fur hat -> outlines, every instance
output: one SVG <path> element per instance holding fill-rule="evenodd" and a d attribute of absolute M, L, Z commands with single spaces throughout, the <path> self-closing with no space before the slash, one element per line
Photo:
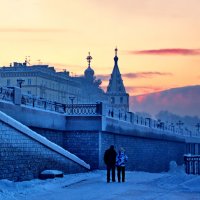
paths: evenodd
<path fill-rule="evenodd" d="M 120 149 L 121 152 L 125 152 L 125 150 L 122 146 Z"/>

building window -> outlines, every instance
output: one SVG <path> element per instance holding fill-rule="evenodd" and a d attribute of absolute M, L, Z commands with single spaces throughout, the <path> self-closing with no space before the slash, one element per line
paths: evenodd
<path fill-rule="evenodd" d="M 27 91 L 27 92 L 30 96 L 31 92 L 31 91 Z"/>
<path fill-rule="evenodd" d="M 123 97 L 120 97 L 120 104 L 123 104 Z"/>
<path fill-rule="evenodd" d="M 200 144 L 198 144 L 198 155 L 200 155 Z"/>
<path fill-rule="evenodd" d="M 111 97 L 111 104 L 114 104 L 115 102 L 115 98 L 113 97 Z"/>
<path fill-rule="evenodd" d="M 7 79 L 7 86 L 10 86 L 10 79 Z"/>
<path fill-rule="evenodd" d="M 191 148 L 190 153 L 194 155 L 195 153 L 195 144 L 193 143 L 190 144 L 190 150 Z"/>
<path fill-rule="evenodd" d="M 190 144 L 186 144 L 186 154 L 190 153 Z"/>
<path fill-rule="evenodd" d="M 31 85 L 31 79 L 28 79 L 28 85 Z"/>

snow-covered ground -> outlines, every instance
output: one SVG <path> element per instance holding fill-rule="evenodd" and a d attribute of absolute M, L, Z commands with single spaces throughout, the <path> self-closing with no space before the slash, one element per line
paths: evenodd
<path fill-rule="evenodd" d="M 177 168 L 167 173 L 128 172 L 126 174 L 126 183 L 106 183 L 106 171 L 95 171 L 87 173 L 65 175 L 64 178 L 60 178 L 44 180 L 36 180 L 20 182 L 13 182 L 6 180 L 0 180 L 0 199 L 3 200 L 113 200 L 184 200 L 200 200 L 200 176 L 194 175 L 186 175 L 181 168 L 181 170 Z"/>

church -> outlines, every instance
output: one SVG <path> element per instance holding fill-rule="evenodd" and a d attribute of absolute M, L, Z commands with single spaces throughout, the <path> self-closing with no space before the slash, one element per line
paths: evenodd
<path fill-rule="evenodd" d="M 109 101 L 108 103 L 112 110 L 114 112 L 118 110 L 119 112 L 124 113 L 129 111 L 129 94 L 127 93 L 123 83 L 122 77 L 118 66 L 118 56 L 117 54 L 118 50 L 116 47 L 115 52 L 114 63 L 114 67 L 109 81 L 109 85 L 108 85 L 106 94 L 107 94 Z"/>
<path fill-rule="evenodd" d="M 54 67 L 42 64 L 34 65 L 28 65 L 27 60 L 23 63 L 14 62 L 13 65 L 0 67 L 0 85 L 4 87 L 14 87 L 16 86 L 21 87 L 22 93 L 26 95 L 33 96 L 36 98 L 40 98 L 45 99 L 49 101 L 53 101 L 64 104 L 70 104 L 73 97 L 73 104 L 93 104 L 99 102 L 103 102 L 111 112 L 118 113 L 124 113 L 129 111 L 129 96 L 126 92 L 120 72 L 118 65 L 118 50 L 116 47 L 115 51 L 114 62 L 114 67 L 110 78 L 106 93 L 100 86 L 101 84 L 101 79 L 96 79 L 94 70 L 93 70 L 91 65 L 92 57 L 89 52 L 87 58 L 88 65 L 84 72 L 84 76 L 70 76 L 66 70 L 62 72 L 57 72 Z"/>

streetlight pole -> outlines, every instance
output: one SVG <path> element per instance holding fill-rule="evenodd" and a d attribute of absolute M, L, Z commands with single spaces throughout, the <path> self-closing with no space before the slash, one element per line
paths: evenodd
<path fill-rule="evenodd" d="M 179 130 L 183 135 L 183 129 L 182 131 L 181 127 L 184 123 L 179 120 L 176 124 L 179 128 Z"/>
<path fill-rule="evenodd" d="M 21 79 L 17 79 L 17 86 L 18 84 L 21 89 L 22 85 L 25 81 L 26 80 Z"/>
<path fill-rule="evenodd" d="M 175 129 L 173 128 L 175 128 L 173 123 L 171 123 L 170 128 L 171 126 L 171 130 L 174 134 Z"/>
<path fill-rule="evenodd" d="M 73 104 L 75 97 L 74 96 L 70 96 L 69 99 L 71 100 L 72 108 L 72 112 L 71 112 L 73 116 Z"/>
<path fill-rule="evenodd" d="M 176 124 L 177 124 L 180 129 L 181 127 L 184 123 L 179 120 Z"/>
<path fill-rule="evenodd" d="M 198 133 L 200 132 L 200 123 L 197 123 L 196 125 Z"/>

